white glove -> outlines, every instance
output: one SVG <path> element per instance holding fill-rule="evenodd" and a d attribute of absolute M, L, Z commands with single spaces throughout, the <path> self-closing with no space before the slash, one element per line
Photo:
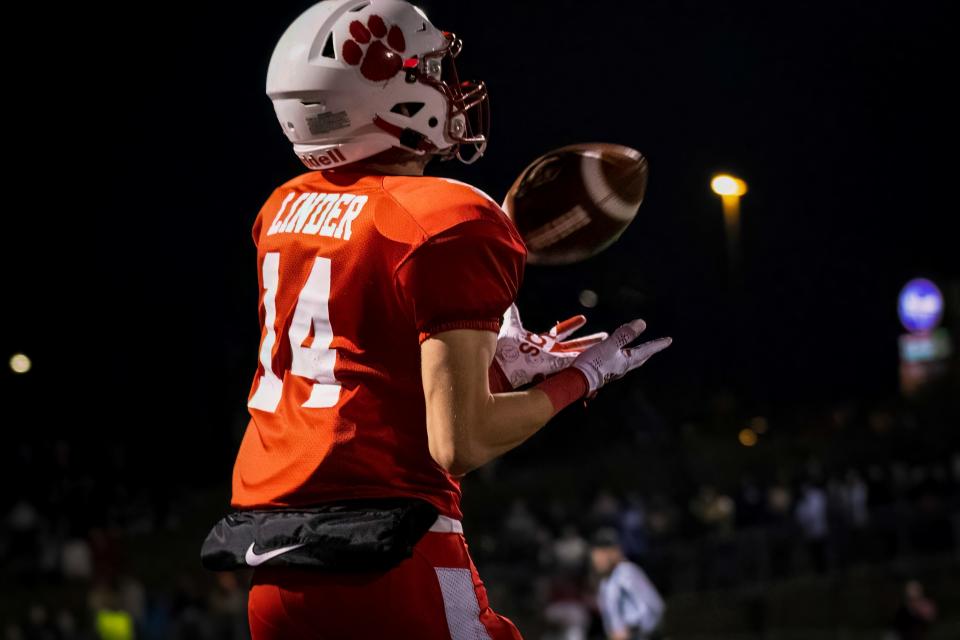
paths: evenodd
<path fill-rule="evenodd" d="M 514 303 L 505 313 L 498 338 L 494 364 L 498 366 L 514 389 L 524 386 L 538 378 L 547 376 L 568 367 L 583 350 L 600 343 L 608 337 L 608 333 L 602 332 L 567 341 L 563 341 L 587 322 L 582 314 L 559 323 L 545 333 L 534 333 L 526 330 L 521 323 L 518 309 Z"/>
<path fill-rule="evenodd" d="M 672 338 L 667 337 L 645 342 L 636 347 L 624 348 L 636 339 L 646 328 L 646 324 L 641 318 L 621 326 L 608 338 L 597 344 L 588 348 L 575 358 L 572 365 L 584 373 L 588 383 L 589 393 L 593 393 L 608 382 L 622 377 L 628 372 L 643 365 L 651 356 L 668 347 L 672 342 Z"/>

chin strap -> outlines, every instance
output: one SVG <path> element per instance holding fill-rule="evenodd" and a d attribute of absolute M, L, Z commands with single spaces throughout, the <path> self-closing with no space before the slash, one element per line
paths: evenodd
<path fill-rule="evenodd" d="M 410 128 L 404 128 L 387 121 L 376 115 L 373 122 L 378 128 L 397 138 L 402 146 L 423 153 L 429 153 L 436 152 L 437 148 L 425 135 Z"/>

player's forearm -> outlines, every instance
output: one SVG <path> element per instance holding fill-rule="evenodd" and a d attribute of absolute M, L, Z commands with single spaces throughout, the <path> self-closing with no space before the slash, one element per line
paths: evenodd
<path fill-rule="evenodd" d="M 454 451 L 451 473 L 462 475 L 485 464 L 518 446 L 547 424 L 557 412 L 585 395 L 587 388 L 586 381 L 582 374 L 574 370 L 566 370 L 543 381 L 533 388 L 521 392 L 483 393 L 484 401 L 469 404 L 454 413 L 463 419 L 456 431 L 463 435 Z"/>
<path fill-rule="evenodd" d="M 451 330 L 426 340 L 421 346 L 421 364 L 425 397 L 428 444 L 430 454 L 437 463 L 453 475 L 462 475 L 516 447 L 543 427 L 557 411 L 587 393 L 587 379 L 579 372 L 566 370 L 542 382 L 532 389 L 520 392 L 490 393 L 488 367 L 493 358 L 495 333 L 469 330 Z"/>
<path fill-rule="evenodd" d="M 489 394 L 483 408 L 467 423 L 460 427 L 467 436 L 458 449 L 450 471 L 455 475 L 460 475 L 478 468 L 520 445 L 547 424 L 554 414 L 554 407 L 549 397 L 541 390 L 535 388 L 523 391 L 493 394 Z"/>

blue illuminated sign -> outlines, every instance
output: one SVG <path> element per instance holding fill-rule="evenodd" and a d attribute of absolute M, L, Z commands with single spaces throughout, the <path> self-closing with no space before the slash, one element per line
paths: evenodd
<path fill-rule="evenodd" d="M 917 278 L 908 282 L 901 291 L 899 298 L 898 311 L 901 322 L 906 329 L 912 333 L 926 333 L 937 327 L 941 321 L 943 310 L 943 297 L 939 289 L 932 281 L 922 278 Z"/>

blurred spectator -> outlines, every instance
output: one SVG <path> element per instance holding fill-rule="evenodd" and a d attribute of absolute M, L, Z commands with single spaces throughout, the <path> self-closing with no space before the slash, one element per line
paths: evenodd
<path fill-rule="evenodd" d="M 846 522 L 855 528 L 860 529 L 867 525 L 869 515 L 868 509 L 869 499 L 869 490 L 868 486 L 856 469 L 849 469 L 846 474 L 842 493 L 844 512 Z"/>
<path fill-rule="evenodd" d="M 946 470 L 942 465 L 915 465 L 911 471 L 911 486 L 909 492 L 910 504 L 915 507 L 918 517 L 911 528 L 910 539 L 912 546 L 921 552 L 930 553 L 948 550 L 952 546 L 954 535 L 946 507 L 950 492 Z"/>
<path fill-rule="evenodd" d="M 4 640 L 25 640 L 25 636 L 21 627 L 15 623 L 10 622 L 6 624 L 4 631 Z"/>
<path fill-rule="evenodd" d="M 165 640 L 171 636 L 172 612 L 168 601 L 162 594 L 148 594 L 146 601 L 144 621 L 143 628 L 145 640 Z"/>
<path fill-rule="evenodd" d="M 731 537 L 735 522 L 735 504 L 732 498 L 718 492 L 713 486 L 702 486 L 691 504 L 691 513 L 699 525 L 698 529 L 707 534 L 703 542 L 698 549 L 698 565 L 702 568 L 698 586 L 702 588 L 712 588 L 728 586 L 733 582 L 736 569 Z"/>
<path fill-rule="evenodd" d="M 915 580 L 909 580 L 904 587 L 904 598 L 896 612 L 894 622 L 894 629 L 899 640 L 922 640 L 927 637 L 928 632 L 937 615 L 937 608 L 935 603 L 925 595 L 922 584 Z"/>
<path fill-rule="evenodd" d="M 97 527 L 91 527 L 88 536 L 93 559 L 94 575 L 98 578 L 108 580 L 114 580 L 121 574 L 123 562 L 123 555 L 122 532 L 113 526 Z"/>
<path fill-rule="evenodd" d="M 638 561 L 646 554 L 648 545 L 646 526 L 646 510 L 642 499 L 637 493 L 629 493 L 619 517 L 619 527 L 624 554 L 631 560 Z"/>
<path fill-rule="evenodd" d="M 515 499 L 511 505 L 508 515 L 504 523 L 504 531 L 509 536 L 514 536 L 523 539 L 534 539 L 539 526 L 535 517 L 529 509 L 527 503 L 521 499 Z"/>
<path fill-rule="evenodd" d="M 206 601 L 195 581 L 189 576 L 181 576 L 173 600 L 171 611 L 173 615 L 173 624 L 170 636 L 172 640 L 210 640 L 213 636 L 213 623 L 207 610 Z"/>
<path fill-rule="evenodd" d="M 888 485 L 890 488 L 893 501 L 898 502 L 904 501 L 908 496 L 910 488 L 910 475 L 908 467 L 903 462 L 894 462 L 890 464 Z"/>
<path fill-rule="evenodd" d="M 210 597 L 210 611 L 214 621 L 214 640 L 242 640 L 250 637 L 247 618 L 247 591 L 241 585 L 236 572 L 220 572 L 216 574 L 217 584 Z"/>
<path fill-rule="evenodd" d="M 793 503 L 793 495 L 787 483 L 781 477 L 768 488 L 766 504 L 768 516 L 771 524 L 769 537 L 771 570 L 774 577 L 781 577 L 789 574 L 791 569 L 792 544 L 794 525 L 794 520 L 792 515 Z"/>
<path fill-rule="evenodd" d="M 869 490 L 867 484 L 856 470 L 851 468 L 847 470 L 842 479 L 837 476 L 832 476 L 827 492 L 830 509 L 830 519 L 829 523 L 832 555 L 840 566 L 846 566 L 850 563 L 858 561 L 863 557 L 862 540 L 862 531 L 868 525 L 869 517 Z"/>
<path fill-rule="evenodd" d="M 782 478 L 770 486 L 767 492 L 767 512 L 773 516 L 774 520 L 782 520 L 788 518 L 791 511 L 792 503 L 792 494 L 789 487 Z"/>
<path fill-rule="evenodd" d="M 553 553 L 558 569 L 571 573 L 581 570 L 584 566 L 589 552 L 587 541 L 581 536 L 575 524 L 569 523 L 563 527 L 562 535 L 553 543 Z"/>
<path fill-rule="evenodd" d="M 677 510 L 672 502 L 667 496 L 658 493 L 653 496 L 650 507 L 648 516 L 649 522 L 649 530 L 651 534 L 656 537 L 664 537 L 668 536 L 674 532 L 676 528 L 677 519 Z"/>
<path fill-rule="evenodd" d="M 135 577 L 128 575 L 123 575 L 118 580 L 118 596 L 119 606 L 124 610 L 130 613 L 138 627 L 142 627 L 144 623 L 146 614 L 146 591 L 142 583 Z"/>
<path fill-rule="evenodd" d="M 618 524 L 620 509 L 620 505 L 614 494 L 608 491 L 601 490 L 596 496 L 590 509 L 590 524 L 592 528 L 616 527 Z"/>
<path fill-rule="evenodd" d="M 761 524 L 765 521 L 766 513 L 763 491 L 752 475 L 747 474 L 741 478 L 739 489 L 735 501 L 735 520 L 738 528 L 755 526 Z"/>
<path fill-rule="evenodd" d="M 515 561 L 525 561 L 532 557 L 537 558 L 546 550 L 539 544 L 540 532 L 540 524 L 523 499 L 515 499 L 511 505 L 509 512 L 503 523 L 500 545 L 505 557 Z"/>
<path fill-rule="evenodd" d="M 553 495 L 548 499 L 546 510 L 546 516 L 551 526 L 557 528 L 572 520 L 571 509 L 576 504 L 566 496 L 562 498 L 557 495 Z"/>
<path fill-rule="evenodd" d="M 894 428 L 895 422 L 894 416 L 889 411 L 877 409 L 870 412 L 868 416 L 868 424 L 871 430 L 877 434 L 884 434 L 890 431 Z"/>
<path fill-rule="evenodd" d="M 709 532 L 728 533 L 733 530 L 735 514 L 735 503 L 729 496 L 718 493 L 714 487 L 705 485 L 701 487 L 697 495 L 691 503 L 691 512 L 699 524 L 702 530 Z"/>
<path fill-rule="evenodd" d="M 61 538 L 45 522 L 37 534 L 38 557 L 36 559 L 36 569 L 38 576 L 57 582 L 61 574 L 62 549 L 60 543 Z"/>
<path fill-rule="evenodd" d="M 94 612 L 96 633 L 99 640 L 134 640 L 135 636 L 135 626 L 132 616 L 127 612 L 121 609 L 101 608 Z"/>
<path fill-rule="evenodd" d="M 17 580 L 29 580 L 35 577 L 35 563 L 40 551 L 38 547 L 41 520 L 39 512 L 32 502 L 22 497 L 13 505 L 6 518 L 6 522 L 9 533 L 9 541 L 7 555 L 8 568 Z"/>
<path fill-rule="evenodd" d="M 868 505 L 871 509 L 880 505 L 886 505 L 892 502 L 893 498 L 890 484 L 882 466 L 878 464 L 871 464 L 867 469 Z"/>
<path fill-rule="evenodd" d="M 650 637 L 662 620 L 666 606 L 662 597 L 640 567 L 624 557 L 617 532 L 613 529 L 602 529 L 593 534 L 591 556 L 594 570 L 601 579 L 598 589 L 598 604 L 606 633 L 610 640 L 632 640 Z"/>
<path fill-rule="evenodd" d="M 827 499 L 825 491 L 808 481 L 802 488 L 801 495 L 796 507 L 795 515 L 805 540 L 808 551 L 815 570 L 820 573 L 826 572 L 827 566 L 827 537 L 829 530 L 827 508 Z"/>
<path fill-rule="evenodd" d="M 57 640 L 57 633 L 49 617 L 46 607 L 39 603 L 35 603 L 30 606 L 28 613 L 28 624 L 26 628 L 24 636 L 26 640 Z"/>
<path fill-rule="evenodd" d="M 89 581 L 93 575 L 93 558 L 90 546 L 85 538 L 76 537 L 67 540 L 62 544 L 60 564 L 63 577 L 68 580 L 81 581 Z"/>
<path fill-rule="evenodd" d="M 76 618 L 70 610 L 62 608 L 56 613 L 55 626 L 58 636 L 61 640 L 65 640 L 78 638 L 80 634 Z"/>
<path fill-rule="evenodd" d="M 543 640 L 586 640 L 590 622 L 590 612 L 576 584 L 570 578 L 560 578 L 553 581 L 544 611 L 543 617 L 548 626 L 548 631 Z"/>

